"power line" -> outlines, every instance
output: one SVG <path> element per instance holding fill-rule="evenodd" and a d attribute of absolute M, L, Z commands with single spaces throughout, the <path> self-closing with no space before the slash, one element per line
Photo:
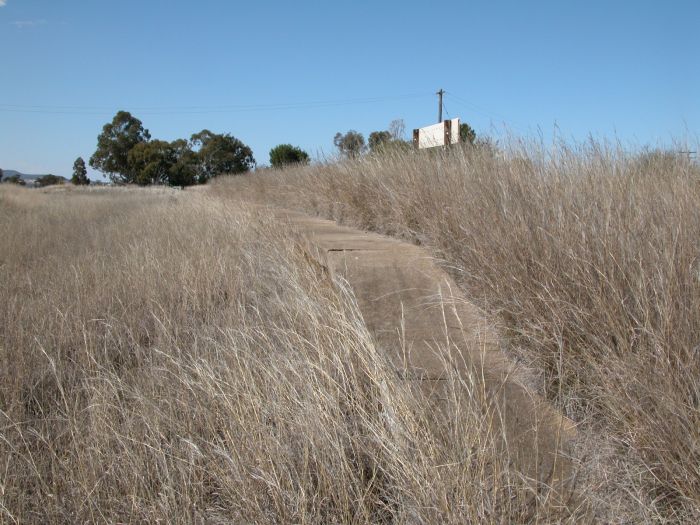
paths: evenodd
<path fill-rule="evenodd" d="M 447 116 L 448 119 L 452 118 L 451 117 L 450 113 L 445 102 L 443 100 L 443 107 L 444 111 Z"/>
<path fill-rule="evenodd" d="M 497 118 L 501 120 L 506 120 L 505 117 L 494 112 L 491 112 L 466 100 L 456 95 L 451 92 L 446 92 L 451 98 L 475 111 L 476 111 L 488 117 Z"/>
<path fill-rule="evenodd" d="M 524 132 L 522 128 L 510 121 L 505 117 L 497 113 L 493 112 L 469 102 L 462 98 L 450 92 L 445 93 L 457 102 L 464 106 L 485 116 L 490 118 L 499 120 L 513 127 L 514 128 Z"/>
<path fill-rule="evenodd" d="M 124 104 L 120 106 L 128 106 L 135 110 L 224 110 L 253 109 L 259 109 L 283 107 L 305 107 L 311 105 L 350 104 L 357 103 L 379 102 L 383 101 L 422 97 L 428 96 L 427 93 L 375 97 L 339 99 L 316 101 L 263 104 L 229 105 L 210 105 L 188 106 L 132 106 Z M 49 105 L 22 105 L 6 104 L 0 103 L 0 106 L 11 108 L 32 109 L 67 110 L 109 110 L 121 105 L 117 104 L 106 106 L 71 106 Z"/>
<path fill-rule="evenodd" d="M 307 109 L 333 107 L 362 104 L 369 104 L 427 97 L 433 94 L 422 93 L 390 96 L 328 100 L 301 102 L 262 104 L 205 106 L 135 106 L 121 105 L 135 111 L 149 115 L 221 113 L 229 113 L 259 111 L 271 111 L 297 109 Z M 0 111 L 5 112 L 28 113 L 96 115 L 114 111 L 119 105 L 107 106 L 71 106 L 49 105 L 21 105 L 0 103 Z"/>

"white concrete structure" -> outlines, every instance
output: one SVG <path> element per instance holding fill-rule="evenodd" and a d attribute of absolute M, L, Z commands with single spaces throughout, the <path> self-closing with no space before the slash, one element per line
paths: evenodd
<path fill-rule="evenodd" d="M 440 123 L 418 129 L 414 129 L 413 136 L 414 146 L 418 149 L 430 148 L 434 147 L 443 146 L 460 142 L 460 136 L 459 131 L 460 121 L 459 117 L 454 119 L 447 120 Z"/>

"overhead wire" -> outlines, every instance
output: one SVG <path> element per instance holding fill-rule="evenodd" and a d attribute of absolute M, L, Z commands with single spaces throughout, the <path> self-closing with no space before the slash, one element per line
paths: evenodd
<path fill-rule="evenodd" d="M 492 119 L 496 119 L 522 132 L 525 132 L 522 128 L 502 115 L 495 112 L 493 112 L 469 102 L 451 92 L 446 92 L 444 93 L 450 97 L 459 104 L 465 107 Z"/>
<path fill-rule="evenodd" d="M 450 115 L 449 109 L 448 111 L 447 106 L 444 101 L 444 99 L 442 105 L 445 112 L 448 118 L 452 117 Z"/>
<path fill-rule="evenodd" d="M 0 111 L 7 112 L 57 114 L 101 115 L 107 112 L 112 112 L 119 107 L 125 107 L 132 111 L 138 111 L 142 114 L 150 115 L 224 113 L 230 113 L 260 111 L 272 111 L 296 109 L 307 109 L 336 107 L 363 104 L 367 104 L 427 97 L 433 95 L 424 93 L 388 96 L 299 102 L 263 104 L 200 106 L 131 106 L 127 105 L 95 106 L 28 105 L 0 103 Z"/>

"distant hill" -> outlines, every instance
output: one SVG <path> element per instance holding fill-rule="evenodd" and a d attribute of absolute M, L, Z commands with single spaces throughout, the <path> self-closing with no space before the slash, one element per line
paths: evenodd
<path fill-rule="evenodd" d="M 33 185 L 37 179 L 47 174 L 25 174 L 20 172 L 16 170 L 7 169 L 3 169 L 3 179 L 7 177 L 11 177 L 12 176 L 17 175 L 26 182 Z M 61 177 L 65 182 L 69 181 L 65 177 Z"/>

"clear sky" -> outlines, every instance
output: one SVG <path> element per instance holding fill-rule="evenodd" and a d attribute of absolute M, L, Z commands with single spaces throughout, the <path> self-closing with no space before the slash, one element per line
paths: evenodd
<path fill-rule="evenodd" d="M 51 173 L 69 176 L 76 156 L 91 157 L 102 126 L 120 109 L 131 111 L 159 139 L 185 138 L 202 129 L 231 133 L 252 147 L 258 163 L 267 163 L 271 146 L 292 142 L 314 155 L 333 152 L 332 137 L 338 131 L 354 129 L 364 133 L 386 128 L 391 119 L 403 118 L 409 131 L 437 120 L 437 88 L 446 89 L 446 116 L 463 118 L 481 134 L 501 132 L 505 127 L 517 135 L 540 135 L 549 141 L 554 132 L 567 138 L 584 139 L 590 134 L 632 145 L 664 145 L 685 137 L 696 141 L 700 128 L 700 0 L 442 1 L 232 1 L 128 0 L 114 1 L 0 0 L 0 167 L 30 173 Z"/>

